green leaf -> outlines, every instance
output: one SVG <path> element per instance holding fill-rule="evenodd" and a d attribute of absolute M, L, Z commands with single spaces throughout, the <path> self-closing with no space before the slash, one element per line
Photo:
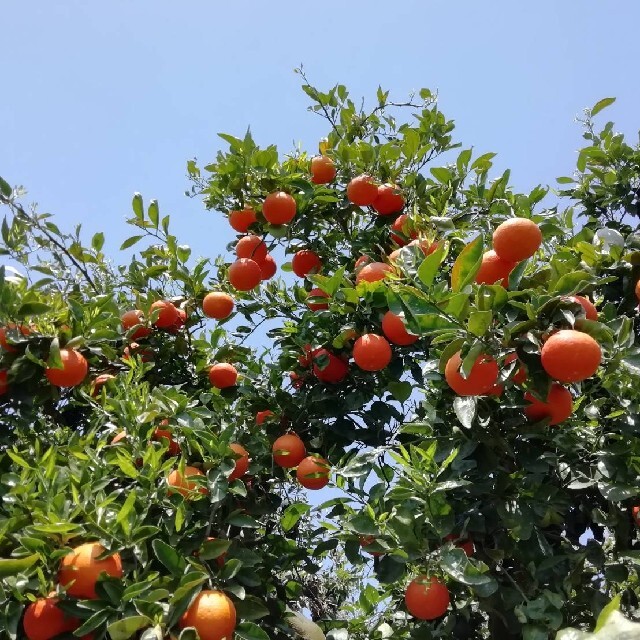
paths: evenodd
<path fill-rule="evenodd" d="M 248 515 L 237 512 L 239 513 L 232 514 L 227 518 L 226 522 L 231 525 L 241 527 L 254 528 L 258 528 L 260 525 L 258 521 L 252 517 Z"/>
<path fill-rule="evenodd" d="M 105 237 L 103 232 L 97 232 L 92 238 L 91 245 L 94 250 L 99 252 L 104 245 Z"/>
<path fill-rule="evenodd" d="M 258 598 L 254 596 L 248 595 L 242 600 L 235 602 L 238 618 L 245 620 L 257 620 L 266 616 L 269 615 L 270 612 L 266 605 Z"/>
<path fill-rule="evenodd" d="M 135 244 L 145 236 L 140 235 L 136 235 L 136 236 L 129 237 L 128 239 L 124 241 L 120 247 L 120 251 L 128 248 L 134 245 Z"/>
<path fill-rule="evenodd" d="M 593 276 L 589 272 L 583 271 L 573 271 L 566 274 L 559 279 L 552 288 L 552 292 L 564 295 L 569 295 L 577 293 L 583 290 L 593 282 Z"/>
<path fill-rule="evenodd" d="M 175 549 L 159 539 L 154 539 L 152 542 L 152 547 L 157 558 L 169 571 L 175 575 L 181 574 L 184 569 L 185 562 L 175 550 Z"/>
<path fill-rule="evenodd" d="M 107 630 L 112 640 L 127 640 L 132 637 L 140 630 L 153 624 L 152 620 L 146 616 L 139 615 L 135 616 L 131 616 L 115 622 L 108 626 Z"/>
<path fill-rule="evenodd" d="M 493 316 L 492 311 L 472 311 L 469 316 L 468 327 L 469 332 L 481 338 L 486 333 L 492 324 Z"/>
<path fill-rule="evenodd" d="M 14 576 L 34 565 L 39 559 L 38 553 L 20 558 L 16 558 L 0 559 L 0 577 Z"/>
<path fill-rule="evenodd" d="M 621 595 L 617 595 L 603 608 L 598 617 L 594 631 L 596 633 L 601 630 L 606 623 L 613 611 L 619 611 L 620 607 L 621 599 Z"/>
<path fill-rule="evenodd" d="M 269 640 L 268 634 L 257 625 L 251 622 L 243 622 L 236 627 L 235 632 L 236 637 L 246 640 Z"/>
<path fill-rule="evenodd" d="M 454 263 L 451 274 L 451 284 L 454 291 L 459 291 L 472 281 L 479 269 L 482 261 L 483 251 L 483 238 L 481 235 L 465 246 Z"/>
<path fill-rule="evenodd" d="M 10 185 L 1 177 L 0 178 L 0 191 L 4 196 L 8 198 L 10 197 L 12 193 L 12 189 Z"/>
<path fill-rule="evenodd" d="M 159 206 L 157 200 L 153 199 L 150 203 L 147 211 L 149 219 L 153 224 L 156 229 L 158 228 L 159 224 Z"/>
<path fill-rule="evenodd" d="M 452 172 L 448 169 L 444 167 L 434 167 L 430 169 L 431 174 L 441 183 L 447 183 L 451 180 L 453 176 Z"/>
<path fill-rule="evenodd" d="M 439 243 L 436 250 L 425 258 L 418 269 L 417 275 L 422 284 L 426 287 L 431 287 L 442 262 L 446 256 L 447 252 L 444 243 Z"/>
<path fill-rule="evenodd" d="M 601 111 L 612 104 L 616 101 L 616 97 L 610 97 L 608 98 L 604 98 L 599 101 L 591 108 L 590 113 L 591 116 L 595 116 Z"/>
<path fill-rule="evenodd" d="M 51 310 L 50 306 L 44 303 L 40 302 L 24 302 L 20 307 L 17 313 L 18 317 L 24 318 L 29 316 L 38 315 L 45 313 Z"/>
<path fill-rule="evenodd" d="M 144 218 L 144 212 L 143 199 L 141 193 L 135 192 L 132 201 L 132 208 L 137 220 L 142 221 Z"/>
<path fill-rule="evenodd" d="M 286 509 L 285 509 L 281 517 L 281 525 L 284 531 L 290 531 L 298 522 L 302 516 L 309 512 L 311 508 L 309 504 L 300 502 L 290 504 Z"/>
<path fill-rule="evenodd" d="M 453 405 L 455 413 L 463 427 L 470 429 L 476 416 L 477 404 L 477 398 L 474 396 L 459 396 L 454 399 Z"/>
<path fill-rule="evenodd" d="M 462 549 L 456 548 L 451 550 L 443 552 L 440 559 L 440 567 L 453 578 L 458 582 L 470 586 L 477 595 L 482 598 L 488 597 L 497 591 L 498 585 L 495 579 L 489 574 L 487 566 L 480 561 L 475 560 L 471 561 Z"/>
<path fill-rule="evenodd" d="M 407 381 L 393 381 L 388 384 L 387 388 L 394 398 L 400 402 L 406 402 L 412 394 L 413 388 L 412 384 Z"/>

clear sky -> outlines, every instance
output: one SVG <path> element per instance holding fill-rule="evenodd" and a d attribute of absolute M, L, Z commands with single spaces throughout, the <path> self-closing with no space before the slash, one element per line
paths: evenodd
<path fill-rule="evenodd" d="M 275 142 L 285 152 L 297 140 L 314 150 L 325 129 L 320 118 L 306 112 L 307 100 L 292 69 L 303 63 L 313 83 L 322 89 L 341 81 L 356 95 L 372 96 L 379 83 L 399 98 L 424 85 L 439 91 L 444 112 L 458 122 L 457 138 L 480 151 L 496 151 L 498 168 L 512 167 L 514 183 L 523 189 L 571 172 L 581 140 L 575 115 L 604 96 L 617 96 L 618 102 L 606 112 L 630 136 L 640 128 L 637 33 L 640 16 L 639 0 L 436 0 L 326 0 L 310 4 L 298 1 L 112 0 L 108 2 L 24 0 L 0 2 L 3 27 L 0 48 L 3 70 L 3 97 L 0 103 L 0 174 L 12 184 L 23 183 L 43 210 L 54 212 L 65 226 L 82 221 L 89 231 L 106 230 L 116 244 L 127 236 L 123 223 L 134 190 L 159 200 L 162 214 L 173 213 L 181 241 L 193 245 L 195 254 L 215 256 L 233 236 L 225 222 L 182 194 L 188 186 L 184 168 L 187 158 L 212 159 L 220 143 L 215 134 L 220 131 L 241 135 L 250 124 L 259 143 Z"/>

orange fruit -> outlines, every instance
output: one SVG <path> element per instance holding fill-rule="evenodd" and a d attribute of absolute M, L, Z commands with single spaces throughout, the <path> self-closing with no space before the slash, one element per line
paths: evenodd
<path fill-rule="evenodd" d="M 253 289 L 259 285 L 262 280 L 262 271 L 258 263 L 250 259 L 239 259 L 230 265 L 228 272 L 228 278 L 231 285 L 238 290 L 243 291 L 247 291 Z"/>
<path fill-rule="evenodd" d="M 542 234 L 540 228 L 532 221 L 525 218 L 511 218 L 498 226 L 493 233 L 493 247 L 496 254 L 505 261 L 510 262 L 519 262 L 533 256 L 540 247 L 542 242 Z"/>
<path fill-rule="evenodd" d="M 208 488 L 195 481 L 189 481 L 188 478 L 196 476 L 205 477 L 205 474 L 198 468 L 191 466 L 185 466 L 183 476 L 177 468 L 171 471 L 167 478 L 167 483 L 169 487 L 168 494 L 178 493 L 185 497 L 189 497 L 191 493 L 196 491 L 204 495 L 208 494 Z"/>
<path fill-rule="evenodd" d="M 143 362 L 153 361 L 155 354 L 154 350 L 150 348 L 143 348 L 136 342 L 131 342 L 129 346 L 125 347 L 123 351 L 123 359 L 128 360 L 134 356 L 139 356 Z"/>
<path fill-rule="evenodd" d="M 105 384 L 111 380 L 115 379 L 115 376 L 111 374 L 100 374 L 92 381 L 91 386 L 91 395 L 95 397 L 99 394 L 100 390 Z"/>
<path fill-rule="evenodd" d="M 112 438 L 111 444 L 116 444 L 121 441 L 127 438 L 127 431 L 123 430 L 119 432 Z"/>
<path fill-rule="evenodd" d="M 171 302 L 164 300 L 160 300 L 153 303 L 150 308 L 150 313 L 153 313 L 156 309 L 160 310 L 156 320 L 152 323 L 159 328 L 170 328 L 178 322 L 179 314 L 177 309 Z"/>
<path fill-rule="evenodd" d="M 491 356 L 484 354 L 479 355 L 472 367 L 467 378 L 463 378 L 460 369 L 462 363 L 461 352 L 457 351 L 448 361 L 445 368 L 445 378 L 450 387 L 460 396 L 471 396 L 482 395 L 488 392 L 496 383 L 499 373 L 498 366 L 495 360 Z"/>
<path fill-rule="evenodd" d="M 240 233 L 246 233 L 250 226 L 257 221 L 255 210 L 246 206 L 245 209 L 230 211 L 228 219 L 231 227 L 236 231 Z"/>
<path fill-rule="evenodd" d="M 179 624 L 180 628 L 191 627 L 195 628 L 201 640 L 233 640 L 236 623 L 236 610 L 234 604 L 223 592 L 215 590 L 203 590 L 195 598 L 185 613 L 180 619 Z"/>
<path fill-rule="evenodd" d="M 277 265 L 273 257 L 268 254 L 265 259 L 259 262 L 259 266 L 261 271 L 261 277 L 262 281 L 271 279 L 275 275 L 277 271 Z"/>
<path fill-rule="evenodd" d="M 222 292 L 211 292 L 206 295 L 203 300 L 202 307 L 204 314 L 209 317 L 219 320 L 225 319 L 233 312 L 234 306 L 234 300 L 229 294 Z"/>
<path fill-rule="evenodd" d="M 384 184 L 378 187 L 376 198 L 372 205 L 375 211 L 380 215 L 390 215 L 401 211 L 405 204 L 405 200 L 399 188 L 396 186 L 389 184 Z"/>
<path fill-rule="evenodd" d="M 229 477 L 229 481 L 241 478 L 246 474 L 249 466 L 249 454 L 243 446 L 237 443 L 231 443 L 229 446 L 232 451 L 240 457 L 235 459 L 235 465 L 233 470 Z"/>
<path fill-rule="evenodd" d="M 419 336 L 409 333 L 406 328 L 403 319 L 399 316 L 388 310 L 382 318 L 382 330 L 388 340 L 397 345 L 405 346 L 413 344 L 419 340 Z"/>
<path fill-rule="evenodd" d="M 474 546 L 473 541 L 469 538 L 461 538 L 455 534 L 450 534 L 444 537 L 445 541 L 450 541 L 454 542 L 455 546 L 462 549 L 468 557 L 472 556 L 474 552 Z"/>
<path fill-rule="evenodd" d="M 268 252 L 266 243 L 259 236 L 252 234 L 247 234 L 238 240 L 235 251 L 238 258 L 245 258 L 253 260 L 258 263 L 262 262 L 266 257 Z"/>
<path fill-rule="evenodd" d="M 25 336 L 29 335 L 31 332 L 30 328 L 24 325 L 16 325 L 15 323 L 11 323 L 4 327 L 0 327 L 0 347 L 9 353 L 13 353 L 18 352 L 16 348 L 8 342 L 7 337 L 7 332 L 12 332 L 16 333 L 18 332 Z"/>
<path fill-rule="evenodd" d="M 378 196 L 378 188 L 370 175 L 361 175 L 351 180 L 347 186 L 347 197 L 350 202 L 359 206 L 367 206 L 372 205 Z"/>
<path fill-rule="evenodd" d="M 574 330 L 561 330 L 554 334 L 544 343 L 541 353 L 542 366 L 550 377 L 561 382 L 578 382 L 589 378 L 598 370 L 602 357 L 602 352 L 598 343 L 590 335 Z"/>
<path fill-rule="evenodd" d="M 57 605 L 59 600 L 54 597 L 48 597 L 46 598 L 40 598 L 30 604 L 25 610 L 23 621 L 23 628 L 27 640 L 49 640 L 65 632 L 72 632 L 80 626 L 80 621 L 64 613 Z"/>
<path fill-rule="evenodd" d="M 169 332 L 174 334 L 178 332 L 186 323 L 187 318 L 187 314 L 185 309 L 177 307 L 177 311 L 178 315 L 176 322 L 172 326 L 167 328 Z"/>
<path fill-rule="evenodd" d="M 378 371 L 383 369 L 390 363 L 392 356 L 392 351 L 388 341 L 382 336 L 370 333 L 363 335 L 356 340 L 353 349 L 353 355 L 355 363 L 362 369 L 366 371 Z"/>
<path fill-rule="evenodd" d="M 66 587 L 66 592 L 73 597 L 87 599 L 97 599 L 97 594 L 95 589 L 98 578 L 103 572 L 114 578 L 122 578 L 123 572 L 121 558 L 117 552 L 103 559 L 98 559 L 106 550 L 102 545 L 96 542 L 89 542 L 76 547 L 68 554 L 62 558 L 58 575 L 58 581 L 61 586 Z"/>
<path fill-rule="evenodd" d="M 573 411 L 573 400 L 571 394 L 566 388 L 559 384 L 553 382 L 545 402 L 538 399 L 529 392 L 525 393 L 524 397 L 530 404 L 525 407 L 525 413 L 528 419 L 534 422 L 549 418 L 549 424 L 553 426 L 558 424 L 569 418 Z"/>
<path fill-rule="evenodd" d="M 438 247 L 438 242 L 431 242 L 425 239 L 413 239 L 407 246 L 415 246 L 419 248 L 425 256 L 427 256 L 434 252 Z"/>
<path fill-rule="evenodd" d="M 172 436 L 172 432 L 167 429 L 162 429 L 159 427 L 155 429 L 153 436 L 153 440 L 158 441 L 162 443 L 167 445 L 167 453 L 171 456 L 176 456 L 180 454 L 181 448 L 179 444 Z M 169 421 L 163 421 L 164 424 Z M 168 441 L 165 443 L 162 441 L 164 440 Z"/>
<path fill-rule="evenodd" d="M 0 396 L 6 394 L 9 388 L 8 379 L 8 370 L 0 370 Z"/>
<path fill-rule="evenodd" d="M 348 364 L 334 354 L 323 348 L 312 351 L 313 365 L 313 372 L 319 381 L 335 384 L 340 382 L 349 374 L 349 368 Z M 322 369 L 317 363 L 317 359 L 323 356 L 328 356 L 328 364 Z"/>
<path fill-rule="evenodd" d="M 638 301 L 640 301 L 640 281 L 639 279 L 637 283 L 636 281 L 635 290 L 635 294 Z"/>
<path fill-rule="evenodd" d="M 636 525 L 636 526 L 640 527 L 640 506 L 635 505 L 637 506 L 633 506 L 632 511 L 632 516 Z"/>
<path fill-rule="evenodd" d="M 416 239 L 418 235 L 416 231 L 409 232 L 407 228 L 408 214 L 401 214 L 396 219 L 391 226 L 390 238 L 401 247 L 406 245 L 409 241 L 409 239 Z"/>
<path fill-rule="evenodd" d="M 310 344 L 306 344 L 303 348 L 303 354 L 298 357 L 298 361 L 303 368 L 307 368 L 311 365 L 312 361 L 312 349 Z"/>
<path fill-rule="evenodd" d="M 447 611 L 450 601 L 450 596 L 447 587 L 434 576 L 429 577 L 425 575 L 421 575 L 412 581 L 407 588 L 405 594 L 405 602 L 407 609 L 412 616 L 421 620 L 433 620 L 439 618 Z"/>
<path fill-rule="evenodd" d="M 296 473 L 297 478 L 301 485 L 308 489 L 314 490 L 318 490 L 326 486 L 329 482 L 330 467 L 328 463 L 325 459 L 315 455 L 311 455 L 303 459 L 299 464 Z"/>
<path fill-rule="evenodd" d="M 88 362 L 80 352 L 74 349 L 60 349 L 60 358 L 62 362 L 62 368 L 55 368 L 47 367 L 45 370 L 45 375 L 51 384 L 58 387 L 71 387 L 79 385 L 85 378 L 88 372 Z"/>
<path fill-rule="evenodd" d="M 137 325 L 144 325 L 144 313 L 140 310 L 131 310 L 124 313 L 121 317 L 121 323 L 122 327 L 125 332 Z M 130 336 L 132 340 L 137 340 L 145 337 L 151 334 L 152 330 L 148 327 L 144 326 L 138 326 L 134 333 Z"/>
<path fill-rule="evenodd" d="M 354 266 L 354 270 L 358 271 L 357 270 L 365 265 L 370 262 L 371 262 L 371 258 L 370 257 L 365 255 L 361 255 L 355 262 Z"/>
<path fill-rule="evenodd" d="M 585 311 L 586 319 L 594 321 L 598 321 L 598 313 L 597 309 L 593 303 L 589 299 L 584 296 L 579 295 L 575 295 L 568 298 L 568 299 L 581 305 Z"/>
<path fill-rule="evenodd" d="M 508 281 L 510 273 L 515 268 L 516 263 L 504 260 L 500 257 L 492 250 L 484 252 L 481 265 L 475 277 L 475 282 L 479 284 L 493 284 L 499 281 L 504 288 L 508 288 Z"/>
<path fill-rule="evenodd" d="M 320 257 L 313 251 L 304 249 L 296 252 L 291 263 L 293 272 L 299 277 L 304 278 L 311 273 L 316 273 L 321 270 L 322 264 Z"/>
<path fill-rule="evenodd" d="M 223 553 L 214 559 L 216 563 L 220 569 L 224 564 L 227 553 Z M 205 544 L 208 542 L 212 542 L 217 540 L 217 538 L 211 537 L 207 537 L 204 543 Z M 200 555 L 198 550 L 193 552 L 193 555 L 197 557 Z"/>
<path fill-rule="evenodd" d="M 521 362 L 520 365 L 514 369 L 512 373 L 511 378 L 514 384 L 522 384 L 526 380 L 527 376 L 527 371 L 524 365 Z M 504 364 L 508 365 L 518 360 L 517 352 L 512 352 L 505 357 Z"/>
<path fill-rule="evenodd" d="M 367 536 L 360 536 L 359 539 L 360 546 L 364 549 L 368 546 L 376 542 L 376 538 L 372 534 Z M 379 557 L 385 554 L 381 552 L 370 551 L 366 551 L 375 557 Z"/>
<path fill-rule="evenodd" d="M 370 282 L 374 282 L 382 280 L 394 272 L 394 268 L 385 263 L 379 262 L 374 262 L 364 265 L 357 274 L 356 279 L 356 285 L 363 281 Z"/>
<path fill-rule="evenodd" d="M 401 254 L 401 250 L 400 249 L 396 249 L 390 253 L 387 259 L 391 264 L 395 264 L 398 260 Z"/>
<path fill-rule="evenodd" d="M 236 385 L 238 373 L 236 368 L 232 365 L 228 363 L 215 363 L 209 370 L 209 378 L 211 385 L 219 389 L 223 389 Z"/>
<path fill-rule="evenodd" d="M 288 468 L 296 467 L 306 456 L 306 448 L 304 443 L 298 435 L 290 433 L 277 438 L 272 447 L 274 463 L 281 467 Z"/>
<path fill-rule="evenodd" d="M 297 210 L 296 200 L 290 195 L 282 191 L 268 194 L 263 203 L 263 214 L 265 218 L 270 224 L 279 225 L 289 223 L 295 217 Z"/>
<path fill-rule="evenodd" d="M 270 410 L 263 410 L 265 411 L 261 411 L 257 412 L 256 417 L 256 424 L 258 425 L 262 425 L 265 421 L 266 420 L 274 416 L 274 413 Z"/>
<path fill-rule="evenodd" d="M 307 307 L 313 311 L 326 310 L 330 307 L 328 303 L 307 301 Z M 315 288 L 310 290 L 308 294 L 308 298 L 316 297 L 329 298 L 331 297 L 319 288 Z"/>
<path fill-rule="evenodd" d="M 311 159 L 310 169 L 312 177 L 311 181 L 315 184 L 326 184 L 333 181 L 337 174 L 337 170 L 334 161 L 330 158 L 326 156 L 317 156 Z"/>

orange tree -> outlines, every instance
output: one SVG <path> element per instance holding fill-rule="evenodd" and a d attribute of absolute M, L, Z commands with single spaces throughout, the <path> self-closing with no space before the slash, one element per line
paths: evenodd
<path fill-rule="evenodd" d="M 202 640 L 288 638 L 296 624 L 289 612 L 305 609 L 332 640 L 376 638 L 549 638 L 562 626 L 589 628 L 612 596 L 629 613 L 637 605 L 638 377 L 640 366 L 635 319 L 640 271 L 640 239 L 633 225 L 639 213 L 640 154 L 608 125 L 596 132 L 593 117 L 611 101 L 605 99 L 585 114 L 585 139 L 574 177 L 563 177 L 555 206 L 544 187 L 518 194 L 509 185 L 509 172 L 490 180 L 493 154 L 474 155 L 453 141 L 454 128 L 427 89 L 399 104 L 379 89 L 375 107 L 358 109 L 342 85 L 322 93 L 305 82 L 303 88 L 330 129 L 314 158 L 299 151 L 281 159 L 275 147 L 260 148 L 251 137 L 220 136 L 230 145 L 207 166 L 187 163 L 193 191 L 239 233 L 224 257 L 194 260 L 153 200 L 147 207 L 136 193 L 130 224 L 137 229 L 120 250 L 143 247 L 128 260 L 107 260 L 102 232 L 84 244 L 79 231 L 61 232 L 50 216 L 22 206 L 19 190 L 0 180 L 1 201 L 7 208 L 0 247 L 7 263 L 0 273 L 1 541 L 0 626 L 9 637 L 36 640 L 70 637 L 156 640 L 168 637 Z M 311 493 L 328 485 L 336 489 L 323 502 Z M 268 348 L 247 347 L 252 336 Z"/>

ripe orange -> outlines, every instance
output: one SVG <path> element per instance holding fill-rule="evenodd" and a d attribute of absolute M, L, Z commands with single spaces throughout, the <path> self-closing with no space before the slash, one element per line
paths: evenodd
<path fill-rule="evenodd" d="M 297 478 L 301 485 L 308 489 L 317 490 L 326 486 L 329 482 L 330 467 L 328 463 L 325 459 L 315 455 L 311 455 L 303 459 L 299 464 L 296 473 Z"/>
<path fill-rule="evenodd" d="M 525 393 L 524 397 L 530 404 L 525 407 L 525 413 L 528 419 L 534 422 L 537 422 L 546 418 L 550 419 L 549 424 L 553 426 L 558 424 L 569 418 L 573 410 L 573 400 L 570 392 L 566 388 L 559 384 L 553 382 L 547 396 L 546 401 L 542 401 L 533 396 L 530 392 Z"/>
<path fill-rule="evenodd" d="M 419 576 L 410 583 L 405 593 L 405 602 L 407 609 L 411 615 L 421 620 L 433 620 L 439 618 L 447 611 L 450 601 L 450 596 L 447 587 L 434 576 L 429 577 L 425 575 Z"/>
<path fill-rule="evenodd" d="M 164 300 L 160 300 L 153 303 L 150 308 L 150 312 L 153 313 L 156 309 L 160 310 L 156 320 L 152 323 L 159 328 L 168 328 L 174 326 L 178 320 L 179 314 L 177 309 L 171 302 Z"/>
<path fill-rule="evenodd" d="M 167 453 L 171 456 L 176 456 L 180 454 L 181 448 L 178 442 L 174 439 L 171 430 L 158 428 L 154 430 L 153 439 L 167 445 Z M 165 423 L 169 422 L 164 420 L 161 424 Z"/>
<path fill-rule="evenodd" d="M 538 226 L 531 220 L 524 218 L 511 218 L 498 226 L 493 233 L 493 247 L 496 254 L 506 262 L 519 262 L 528 258 L 534 255 L 541 245 L 542 241 L 542 234 Z"/>
<path fill-rule="evenodd" d="M 307 306 L 313 311 L 325 310 L 329 308 L 329 304 L 321 302 L 314 302 L 308 301 Z M 310 290 L 308 294 L 308 298 L 316 297 L 329 298 L 331 297 L 319 288 L 315 288 Z"/>
<path fill-rule="evenodd" d="M 175 334 L 186 324 L 187 316 L 186 310 L 182 308 L 177 307 L 178 317 L 176 321 L 172 326 L 167 328 L 168 332 Z"/>
<path fill-rule="evenodd" d="M 418 235 L 416 231 L 409 232 L 407 228 L 408 214 L 402 214 L 396 218 L 391 227 L 390 238 L 401 247 L 406 245 L 410 239 L 416 239 Z"/>
<path fill-rule="evenodd" d="M 198 468 L 191 466 L 184 466 L 184 477 L 177 468 L 172 470 L 167 479 L 167 484 L 169 485 L 168 494 L 180 493 L 183 497 L 190 497 L 192 493 L 196 491 L 204 495 L 208 494 L 208 488 L 195 481 L 189 481 L 187 478 L 197 476 L 204 477 L 205 474 Z"/>
<path fill-rule="evenodd" d="M 209 317 L 219 320 L 227 318 L 233 311 L 234 307 L 234 301 L 231 296 L 223 292 L 212 292 L 206 295 L 203 300 L 202 307 L 204 314 Z"/>
<path fill-rule="evenodd" d="M 335 384 L 340 382 L 349 374 L 349 367 L 346 362 L 324 348 L 320 348 L 312 351 L 313 363 L 313 373 L 320 381 Z M 329 361 L 327 365 L 322 370 L 317 363 L 317 359 L 323 356 L 327 356 Z"/>
<path fill-rule="evenodd" d="M 438 247 L 438 242 L 431 242 L 425 239 L 413 239 L 407 246 L 415 246 L 421 249 L 422 253 L 427 256 L 434 252 Z"/>
<path fill-rule="evenodd" d="M 354 266 L 354 270 L 356 271 L 360 268 L 369 263 L 372 261 L 370 257 L 366 255 L 361 255 L 355 262 Z"/>
<path fill-rule="evenodd" d="M 636 281 L 635 290 L 635 294 L 638 301 L 640 301 L 640 281 L 639 279 L 637 283 Z"/>
<path fill-rule="evenodd" d="M 263 410 L 265 411 L 261 411 L 257 412 L 256 417 L 256 423 L 257 425 L 261 425 L 267 420 L 274 416 L 274 413 L 270 410 Z"/>
<path fill-rule="evenodd" d="M 590 335 L 574 330 L 561 330 L 554 334 L 544 343 L 541 353 L 542 366 L 550 377 L 561 382 L 578 382 L 589 378 L 598 370 L 602 357 L 602 352 L 598 343 Z"/>
<path fill-rule="evenodd" d="M 366 547 L 376 542 L 375 536 L 371 535 L 361 536 L 360 535 L 359 540 L 360 545 L 363 549 Z M 366 551 L 375 557 L 379 557 L 385 554 L 381 552 L 370 551 Z"/>
<path fill-rule="evenodd" d="M 57 605 L 58 599 L 54 597 L 48 597 L 46 598 L 40 598 L 28 606 L 25 611 L 23 621 L 23 627 L 25 635 L 28 640 L 49 640 L 65 632 L 72 632 L 80 626 L 80 621 L 64 613 Z"/>
<path fill-rule="evenodd" d="M 636 526 L 640 527 L 640 506 L 637 505 L 632 507 L 632 515 L 634 522 Z"/>
<path fill-rule="evenodd" d="M 154 350 L 150 348 L 143 348 L 136 342 L 131 342 L 128 346 L 124 348 L 123 353 L 123 359 L 128 360 L 134 356 L 139 356 L 143 362 L 153 361 L 155 354 Z"/>
<path fill-rule="evenodd" d="M 180 628 L 191 627 L 195 628 L 201 640 L 233 640 L 234 632 L 236 625 L 236 610 L 234 604 L 223 592 L 214 590 L 203 590 L 195 598 L 179 622 Z"/>
<path fill-rule="evenodd" d="M 569 296 L 568 300 L 579 303 L 583 308 L 585 312 L 587 321 L 588 320 L 598 321 L 598 313 L 597 309 L 593 303 L 587 297 L 579 295 Z"/>
<path fill-rule="evenodd" d="M 229 477 L 229 481 L 241 478 L 246 474 L 249 466 L 249 454 L 243 446 L 237 443 L 231 443 L 229 446 L 232 451 L 240 457 L 236 458 L 234 468 Z"/>
<path fill-rule="evenodd" d="M 499 373 L 498 366 L 495 360 L 491 356 L 484 354 L 479 355 L 472 367 L 468 377 L 463 379 L 460 369 L 462 363 L 461 352 L 457 351 L 448 361 L 445 368 L 445 378 L 450 387 L 460 396 L 471 396 L 482 395 L 488 392 L 496 383 Z"/>
<path fill-rule="evenodd" d="M 362 267 L 356 276 L 356 285 L 363 281 L 370 282 L 374 282 L 382 280 L 394 272 L 394 268 L 385 263 L 379 262 L 372 262 Z"/>
<path fill-rule="evenodd" d="M 134 333 L 130 336 L 132 340 L 137 340 L 145 337 L 151 334 L 152 330 L 148 326 L 143 326 L 145 321 L 144 318 L 144 313 L 140 310 L 131 310 L 124 313 L 121 317 L 121 323 L 122 327 L 125 332 L 137 325 L 142 325 L 137 328 Z"/>
<path fill-rule="evenodd" d="M 92 381 L 91 386 L 91 395 L 94 397 L 98 395 L 101 389 L 105 384 L 111 380 L 115 379 L 115 376 L 111 374 L 100 374 Z"/>
<path fill-rule="evenodd" d="M 18 352 L 16 348 L 8 342 L 7 337 L 7 333 L 12 331 L 16 333 L 18 332 L 25 336 L 29 335 L 31 332 L 30 328 L 24 325 L 16 325 L 15 323 L 11 323 L 4 327 L 0 327 L 0 347 L 9 353 L 13 353 Z"/>
<path fill-rule="evenodd" d="M 111 444 L 116 444 L 121 441 L 127 438 L 127 431 L 123 430 L 119 432 L 112 438 Z"/>
<path fill-rule="evenodd" d="M 455 534 L 450 534 L 444 537 L 445 541 L 450 541 L 454 542 L 455 546 L 462 549 L 468 557 L 472 556 L 474 552 L 474 546 L 473 541 L 469 538 L 461 538 Z"/>
<path fill-rule="evenodd" d="M 87 361 L 81 353 L 74 349 L 60 349 L 60 358 L 62 362 L 62 368 L 55 368 L 47 367 L 44 373 L 51 384 L 58 387 L 71 387 L 79 385 L 84 379 L 88 372 L 88 365 Z"/>
<path fill-rule="evenodd" d="M 378 187 L 377 196 L 372 206 L 379 215 L 390 215 L 401 211 L 405 204 L 405 200 L 399 188 L 396 186 L 389 184 L 385 184 Z"/>
<path fill-rule="evenodd" d="M 253 289 L 259 285 L 262 280 L 262 271 L 258 263 L 251 259 L 242 258 L 237 260 L 231 264 L 228 270 L 228 278 L 231 285 L 238 290 L 243 291 L 247 291 Z"/>
<path fill-rule="evenodd" d="M 266 243 L 259 236 L 252 234 L 248 234 L 238 240 L 235 251 L 238 258 L 247 258 L 259 263 L 265 259 L 268 252 Z"/>
<path fill-rule="evenodd" d="M 515 268 L 516 263 L 503 260 L 492 250 L 484 252 L 481 265 L 475 277 L 475 282 L 479 284 L 493 284 L 499 281 L 504 288 L 508 288 L 508 281 L 510 273 Z"/>
<path fill-rule="evenodd" d="M 6 394 L 9 388 L 8 381 L 8 370 L 0 370 L 0 396 Z"/>
<path fill-rule="evenodd" d="M 273 257 L 268 254 L 265 259 L 259 262 L 259 266 L 261 270 L 261 278 L 263 281 L 271 279 L 275 275 L 277 271 L 277 265 Z"/>
<path fill-rule="evenodd" d="M 311 181 L 315 184 L 326 184 L 333 181 L 337 174 L 337 170 L 332 159 L 326 156 L 317 156 L 312 159 L 310 168 L 312 177 Z"/>
<path fill-rule="evenodd" d="M 304 443 L 298 435 L 290 433 L 277 438 L 272 447 L 274 463 L 281 467 L 288 468 L 296 467 L 306 456 L 306 448 Z"/>
<path fill-rule="evenodd" d="M 388 341 L 382 336 L 370 333 L 363 335 L 356 340 L 353 349 L 353 355 L 355 363 L 362 369 L 368 371 L 378 371 L 383 369 L 390 363 L 392 356 L 392 351 Z"/>
<path fill-rule="evenodd" d="M 526 380 L 527 376 L 527 371 L 524 365 L 521 362 L 520 365 L 512 372 L 511 379 L 514 384 L 522 384 Z M 512 352 L 506 356 L 504 361 L 504 365 L 508 365 L 518 360 L 517 352 Z"/>
<path fill-rule="evenodd" d="M 397 345 L 405 346 L 413 344 L 419 340 L 419 336 L 409 333 L 406 328 L 403 319 L 399 316 L 388 310 L 382 318 L 382 330 L 389 341 Z"/>
<path fill-rule="evenodd" d="M 290 195 L 282 191 L 268 194 L 264 201 L 263 206 L 263 215 L 268 222 L 275 225 L 287 224 L 295 217 L 297 210 L 296 200 Z"/>
<path fill-rule="evenodd" d="M 58 575 L 58 581 L 66 590 L 68 594 L 76 598 L 93 599 L 97 598 L 95 587 L 99 577 L 103 572 L 114 578 L 122 578 L 123 572 L 120 554 L 115 553 L 103 559 L 98 559 L 106 550 L 102 545 L 96 542 L 89 542 L 75 548 L 68 554 L 62 558 Z"/>
<path fill-rule="evenodd" d="M 347 186 L 347 197 L 350 202 L 359 206 L 367 206 L 372 205 L 378 196 L 378 188 L 370 175 L 361 175 L 351 180 Z"/>
<path fill-rule="evenodd" d="M 298 358 L 299 363 L 303 368 L 307 368 L 311 365 L 312 361 L 312 349 L 310 344 L 306 344 L 303 348 L 303 353 Z"/>
<path fill-rule="evenodd" d="M 299 277 L 304 278 L 311 273 L 316 273 L 321 270 L 322 264 L 321 259 L 314 251 L 304 249 L 299 251 L 294 255 L 291 263 L 293 272 Z"/>
<path fill-rule="evenodd" d="M 231 226 L 234 230 L 240 233 L 246 233 L 249 227 L 257 220 L 255 211 L 253 209 L 245 207 L 245 209 L 230 211 L 228 220 Z"/>
<path fill-rule="evenodd" d="M 209 370 L 209 378 L 211 385 L 219 389 L 227 388 L 236 385 L 238 373 L 234 366 L 228 363 L 215 363 Z"/>

